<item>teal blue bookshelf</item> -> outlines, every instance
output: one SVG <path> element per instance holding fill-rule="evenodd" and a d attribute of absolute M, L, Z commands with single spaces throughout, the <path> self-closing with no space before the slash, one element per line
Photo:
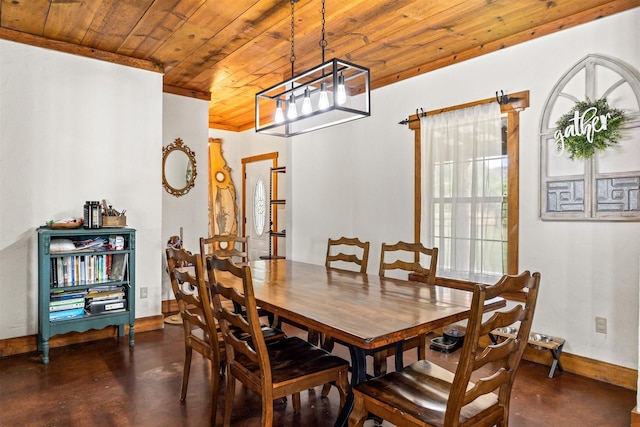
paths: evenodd
<path fill-rule="evenodd" d="M 42 363 L 49 364 L 49 340 L 53 336 L 70 332 L 83 332 L 93 329 L 102 329 L 109 326 L 117 326 L 119 336 L 124 337 L 125 325 L 129 325 L 129 346 L 134 347 L 135 295 L 135 230 L 130 228 L 66 229 L 53 229 L 43 226 L 38 229 L 38 349 L 42 354 Z M 90 291 L 108 291 L 112 289 L 123 289 L 124 297 L 114 305 L 118 309 L 102 311 L 98 314 L 90 314 L 88 310 L 74 308 L 69 310 L 68 316 L 50 315 L 52 305 L 60 304 L 51 300 L 61 293 L 73 294 L 77 300 L 78 295 Z M 75 243 L 89 240 L 104 239 L 108 242 L 110 236 L 122 236 L 125 248 L 119 250 L 109 249 L 109 246 L 96 249 L 73 249 L 56 252 L 58 244 L 54 243 L 52 252 L 52 242 L 58 242 L 62 239 Z M 109 278 L 110 266 L 118 267 Z"/>

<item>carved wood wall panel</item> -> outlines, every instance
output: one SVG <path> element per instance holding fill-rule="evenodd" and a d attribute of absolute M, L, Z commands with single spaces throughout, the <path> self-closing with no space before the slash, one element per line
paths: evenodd
<path fill-rule="evenodd" d="M 238 209 L 236 197 L 236 189 L 231 176 L 231 170 L 223 156 L 222 143 L 222 139 L 218 138 L 209 138 L 209 235 L 232 234 L 237 236 L 238 230 Z"/>

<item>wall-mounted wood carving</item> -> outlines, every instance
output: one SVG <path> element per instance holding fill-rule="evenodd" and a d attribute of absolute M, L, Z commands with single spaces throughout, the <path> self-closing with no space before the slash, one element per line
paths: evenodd
<path fill-rule="evenodd" d="M 222 139 L 216 138 L 209 138 L 209 235 L 230 234 L 237 234 L 238 230 L 238 209 L 236 201 L 236 189 L 231 176 L 231 170 L 223 156 L 222 143 Z"/>

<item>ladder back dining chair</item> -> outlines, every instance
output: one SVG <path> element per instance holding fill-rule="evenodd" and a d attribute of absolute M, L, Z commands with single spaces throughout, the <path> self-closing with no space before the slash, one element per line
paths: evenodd
<path fill-rule="evenodd" d="M 360 427 L 369 413 L 396 425 L 429 427 L 484 426 L 504 426 L 508 425 L 510 397 L 515 376 L 525 348 L 528 343 L 538 293 L 540 274 L 526 271 L 516 276 L 504 276 L 494 285 L 477 284 L 474 288 L 470 315 L 464 343 L 455 373 L 426 360 L 420 360 L 400 370 L 362 383 L 354 387 L 354 408 L 349 419 L 349 427 Z M 483 309 L 485 301 L 513 292 L 525 294 L 525 302 L 506 309 L 493 312 L 487 320 L 483 321 Z M 481 339 L 497 328 L 511 326 L 519 322 L 518 335 L 502 342 L 484 347 Z"/>
<path fill-rule="evenodd" d="M 325 261 L 325 267 L 333 269 L 348 269 L 352 271 L 357 271 L 361 273 L 366 273 L 368 265 L 370 242 L 367 241 L 363 242 L 358 238 L 341 237 L 337 239 L 328 238 L 327 249 Z M 334 349 L 334 341 L 329 335 L 323 334 L 319 334 L 315 331 L 309 329 L 308 334 L 308 342 L 314 344 L 318 344 L 324 349 L 330 352 Z M 330 390 L 330 385 L 325 385 L 321 395 L 326 396 Z"/>
<path fill-rule="evenodd" d="M 192 254 L 183 249 L 166 248 L 166 256 L 172 289 L 178 305 L 184 331 L 185 354 L 180 398 L 181 402 L 186 400 L 193 349 L 210 361 L 211 367 L 209 382 L 210 397 L 209 401 L 207 425 L 211 426 L 215 425 L 219 383 L 225 357 L 224 340 L 218 331 L 213 311 L 213 307 L 204 278 L 204 271 L 200 254 Z M 191 267 L 180 267 L 187 264 Z"/>
<path fill-rule="evenodd" d="M 231 422 L 236 379 L 249 389 L 259 394 L 262 402 L 261 426 L 272 427 L 273 419 L 273 400 L 293 394 L 294 408 L 297 412 L 300 407 L 299 393 L 314 387 L 328 383 L 336 384 L 340 397 L 340 408 L 344 405 L 348 388 L 348 376 L 349 362 L 315 346 L 298 337 L 289 337 L 267 343 L 261 332 L 250 267 L 235 265 L 231 260 L 218 258 L 215 255 L 207 258 L 207 267 L 215 308 L 215 312 L 225 340 L 227 373 L 224 425 L 229 426 Z M 230 299 L 244 308 L 244 316 L 230 309 L 221 303 L 221 297 Z M 251 337 L 249 340 L 238 339 L 235 329 L 240 330 Z"/>
<path fill-rule="evenodd" d="M 434 285 L 436 275 L 438 255 L 438 248 L 428 248 L 419 242 L 415 243 L 409 243 L 400 241 L 395 244 L 389 244 L 383 243 L 381 249 L 379 272 L 379 277 L 386 277 L 387 272 L 393 270 L 401 270 L 422 276 L 428 285 Z M 387 357 L 395 354 L 395 349 L 391 348 L 374 354 L 374 375 L 378 376 L 386 372 L 386 367 Z M 413 348 L 417 348 L 418 354 L 418 359 L 424 359 L 426 356 L 426 335 L 423 334 L 404 341 L 404 350 Z M 428 268 L 421 263 L 424 258 L 428 258 Z"/>
<path fill-rule="evenodd" d="M 328 239 L 326 256 L 325 261 L 325 267 L 333 269 L 348 269 L 352 271 L 357 271 L 361 273 L 366 273 L 368 262 L 370 242 L 363 242 L 356 238 L 341 237 L 337 239 Z M 331 337 L 325 335 L 321 336 L 315 331 L 309 329 L 308 334 L 308 342 L 315 344 L 321 344 L 322 348 L 331 351 L 334 343 Z"/>

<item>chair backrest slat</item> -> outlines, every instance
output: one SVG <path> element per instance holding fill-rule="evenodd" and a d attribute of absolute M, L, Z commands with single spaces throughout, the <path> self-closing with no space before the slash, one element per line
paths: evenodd
<path fill-rule="evenodd" d="M 221 258 L 230 258 L 237 263 L 249 263 L 249 237 L 242 237 L 235 235 L 226 234 L 224 235 L 216 235 L 205 238 L 200 238 L 200 251 L 202 258 L 202 263 L 204 267 L 206 264 L 206 257 L 212 255 L 216 255 Z"/>

